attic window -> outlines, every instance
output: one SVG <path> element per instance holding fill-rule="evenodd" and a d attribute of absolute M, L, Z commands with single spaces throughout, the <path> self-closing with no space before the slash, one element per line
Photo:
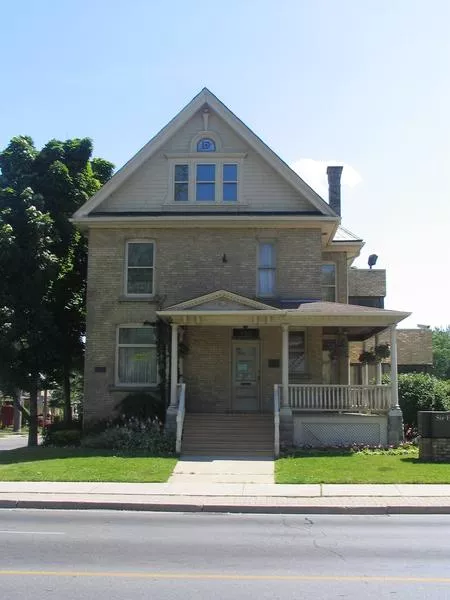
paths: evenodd
<path fill-rule="evenodd" d="M 216 145 L 214 141 L 210 138 L 203 138 L 198 141 L 197 146 L 197 152 L 215 152 L 216 150 Z"/>

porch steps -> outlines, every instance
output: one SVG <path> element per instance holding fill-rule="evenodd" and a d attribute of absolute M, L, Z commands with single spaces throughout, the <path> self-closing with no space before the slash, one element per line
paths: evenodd
<path fill-rule="evenodd" d="M 256 413 L 222 414 L 187 413 L 185 416 L 181 449 L 183 455 L 197 456 L 258 457 L 273 457 L 274 447 L 274 424 L 273 415 Z"/>

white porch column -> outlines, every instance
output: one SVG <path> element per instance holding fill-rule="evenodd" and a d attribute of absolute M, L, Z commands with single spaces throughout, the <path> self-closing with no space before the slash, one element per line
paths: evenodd
<path fill-rule="evenodd" d="M 282 386 L 283 390 L 282 397 L 282 408 L 289 409 L 289 342 L 289 325 L 282 325 Z"/>
<path fill-rule="evenodd" d="M 172 323 L 171 328 L 171 382 L 170 405 L 170 409 L 176 409 L 177 405 L 177 395 L 178 373 L 178 325 Z"/>
<path fill-rule="evenodd" d="M 382 366 L 381 361 L 376 363 L 376 385 L 380 385 L 382 381 Z M 375 335 L 375 346 L 376 348 L 379 344 L 380 340 L 379 339 L 379 335 Z"/>
<path fill-rule="evenodd" d="M 396 329 L 396 325 L 392 325 L 390 328 L 391 362 L 391 408 L 399 409 L 398 392 L 398 380 L 397 357 L 397 348 Z"/>

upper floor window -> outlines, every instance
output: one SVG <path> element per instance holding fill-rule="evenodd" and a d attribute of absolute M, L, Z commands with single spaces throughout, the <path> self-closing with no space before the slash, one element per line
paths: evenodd
<path fill-rule="evenodd" d="M 220 203 L 228 203 L 237 202 L 239 197 L 239 169 L 237 163 L 231 163 L 218 160 L 213 163 L 199 162 L 192 160 L 182 164 L 175 164 L 173 174 L 173 198 L 175 202 L 185 202 L 192 201 L 197 202 Z"/>
<path fill-rule="evenodd" d="M 214 141 L 210 138 L 201 138 L 197 143 L 197 147 L 196 145 L 197 152 L 215 152 L 216 150 L 216 145 Z"/>
<path fill-rule="evenodd" d="M 174 181 L 174 197 L 175 201 L 188 201 L 189 199 L 188 195 L 189 187 L 189 164 L 180 164 L 175 166 Z"/>
<path fill-rule="evenodd" d="M 145 241 L 128 241 L 126 248 L 126 295 L 153 295 L 154 291 L 154 243 Z"/>
<path fill-rule="evenodd" d="M 154 325 L 146 326 L 131 325 L 118 327 L 117 334 L 116 363 L 116 380 L 118 384 L 134 386 L 143 385 L 157 385 L 157 360 L 156 337 L 156 329 Z"/>
<path fill-rule="evenodd" d="M 222 194 L 224 202 L 233 202 L 237 201 L 238 174 L 237 164 L 231 164 L 227 163 L 223 165 L 223 178 L 222 176 L 223 184 L 223 194 Z"/>
<path fill-rule="evenodd" d="M 198 201 L 215 202 L 216 196 L 216 164 L 196 164 L 196 200 Z"/>
<path fill-rule="evenodd" d="M 265 297 L 275 296 L 276 274 L 276 267 L 275 244 L 271 242 L 264 241 L 259 243 L 258 254 L 258 296 Z"/>
<path fill-rule="evenodd" d="M 321 273 L 321 297 L 323 301 L 336 302 L 336 265 L 333 263 L 322 264 Z"/>

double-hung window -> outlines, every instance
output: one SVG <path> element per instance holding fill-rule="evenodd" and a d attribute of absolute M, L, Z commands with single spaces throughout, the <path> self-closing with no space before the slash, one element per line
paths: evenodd
<path fill-rule="evenodd" d="M 146 241 L 128 241 L 126 248 L 126 295 L 130 295 L 134 296 L 141 295 L 154 295 L 154 243 Z"/>
<path fill-rule="evenodd" d="M 336 302 L 336 265 L 333 263 L 326 263 L 322 264 L 321 273 L 321 297 L 323 301 Z"/>
<path fill-rule="evenodd" d="M 258 290 L 258 296 L 263 297 L 270 297 L 275 295 L 276 283 L 276 265 L 275 246 L 274 242 L 263 241 L 259 243 L 258 252 L 258 280 L 257 284 Z"/>
<path fill-rule="evenodd" d="M 157 361 L 156 338 L 156 328 L 153 326 L 143 326 L 131 325 L 129 326 L 120 326 L 117 331 L 116 379 L 118 384 L 134 386 L 143 385 L 157 385 Z"/>
<path fill-rule="evenodd" d="M 238 198 L 237 199 L 238 177 L 238 173 L 237 164 L 227 163 L 223 164 L 222 179 L 222 197 L 224 202 L 236 202 Z"/>
<path fill-rule="evenodd" d="M 174 200 L 183 202 L 189 200 L 189 164 L 175 164 L 174 181 Z"/>
<path fill-rule="evenodd" d="M 196 193 L 195 200 L 201 202 L 215 202 L 216 198 L 216 164 L 196 164 Z"/>

